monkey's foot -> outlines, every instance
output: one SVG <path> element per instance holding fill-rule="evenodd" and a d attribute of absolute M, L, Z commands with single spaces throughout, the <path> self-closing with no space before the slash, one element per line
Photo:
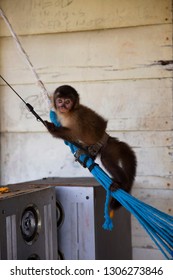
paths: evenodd
<path fill-rule="evenodd" d="M 110 185 L 110 189 L 109 187 L 110 191 L 112 191 L 113 192 L 119 189 L 120 188 L 120 184 L 118 182 L 114 182 Z"/>
<path fill-rule="evenodd" d="M 114 211 L 121 207 L 120 201 L 119 203 L 115 198 L 111 198 L 110 201 L 109 205 L 110 209 L 110 216 L 112 213 L 112 209 Z"/>
<path fill-rule="evenodd" d="M 115 214 L 111 211 L 116 210 L 121 207 L 120 201 L 119 203 L 115 198 L 111 197 L 109 206 L 111 210 L 110 215 L 114 216 L 113 215 Z M 113 181 L 113 182 L 110 186 L 110 188 L 109 188 L 111 192 L 114 192 L 121 188 L 121 184 L 117 182 Z"/>

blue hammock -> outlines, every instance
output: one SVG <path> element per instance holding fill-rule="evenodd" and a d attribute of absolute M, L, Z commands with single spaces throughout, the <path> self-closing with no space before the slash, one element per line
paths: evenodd
<path fill-rule="evenodd" d="M 173 259 L 173 217 L 139 200 L 121 189 L 111 192 L 109 189 L 112 183 L 112 179 L 101 169 L 99 165 L 95 163 L 93 159 L 89 157 L 85 154 L 81 154 L 78 159 L 80 163 L 85 165 L 90 171 L 98 182 L 105 188 L 106 192 L 106 199 L 105 204 L 104 215 L 105 221 L 102 227 L 107 230 L 112 230 L 113 226 L 112 220 L 109 215 L 109 204 L 110 196 L 114 197 L 117 200 L 132 214 L 133 214 L 142 226 L 147 232 L 151 238 L 164 255 L 166 259 Z M 58 127 L 62 125 L 57 121 L 57 116 L 55 112 L 51 110 L 50 113 L 50 120 Z M 65 140 L 65 144 L 70 147 L 71 151 L 74 155 L 78 152 L 79 148 Z"/>

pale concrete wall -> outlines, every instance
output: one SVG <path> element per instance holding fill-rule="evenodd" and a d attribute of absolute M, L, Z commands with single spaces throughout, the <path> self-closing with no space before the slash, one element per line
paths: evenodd
<path fill-rule="evenodd" d="M 81 101 L 109 119 L 108 132 L 133 146 L 138 158 L 138 172 L 134 188 L 133 195 L 172 215 L 173 182 L 172 147 L 173 134 L 172 129 L 172 78 L 173 68 L 172 64 L 163 65 L 162 61 L 168 61 L 172 59 L 172 29 L 171 0 L 137 0 L 107 1 L 97 0 L 85 2 L 81 0 L 42 1 L 38 0 L 27 1 L 17 0 L 1 0 L 1 5 L 14 28 L 38 73 L 50 93 L 59 85 L 66 83 L 70 84 L 76 88 L 81 96 Z M 62 141 L 54 139 L 48 134 L 42 124 L 36 122 L 34 118 L 24 107 L 20 100 L 0 81 L 1 142 L 1 184 L 20 182 L 50 176 L 90 176 L 89 172 L 76 163 L 68 148 Z M 34 77 L 22 58 L 2 19 L 0 19 L 0 72 L 22 96 L 26 101 L 31 103 L 39 114 L 44 118 L 48 118 L 45 112 L 41 95 L 35 81 Z M 141 228 L 138 222 L 132 216 L 133 255 L 134 259 L 151 258 L 163 258 L 146 233 Z"/>

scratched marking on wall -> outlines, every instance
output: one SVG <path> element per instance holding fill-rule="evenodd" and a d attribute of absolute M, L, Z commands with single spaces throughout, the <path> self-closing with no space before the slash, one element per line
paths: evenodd
<path fill-rule="evenodd" d="M 45 108 L 42 96 L 38 95 L 32 95 L 28 97 L 25 99 L 26 103 L 30 103 L 33 107 L 34 109 L 40 117 L 44 117 L 47 118 L 47 116 L 45 112 Z M 21 103 L 19 107 L 21 117 L 23 117 L 29 119 L 33 119 L 33 115 L 31 113 L 27 108 L 25 105 L 26 104 Z"/>

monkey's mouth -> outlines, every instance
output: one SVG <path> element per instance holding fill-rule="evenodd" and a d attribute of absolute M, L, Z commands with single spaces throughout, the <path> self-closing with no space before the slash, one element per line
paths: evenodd
<path fill-rule="evenodd" d="M 60 112 L 64 112 L 69 111 L 67 110 L 69 109 L 64 106 L 60 106 L 59 109 Z"/>

